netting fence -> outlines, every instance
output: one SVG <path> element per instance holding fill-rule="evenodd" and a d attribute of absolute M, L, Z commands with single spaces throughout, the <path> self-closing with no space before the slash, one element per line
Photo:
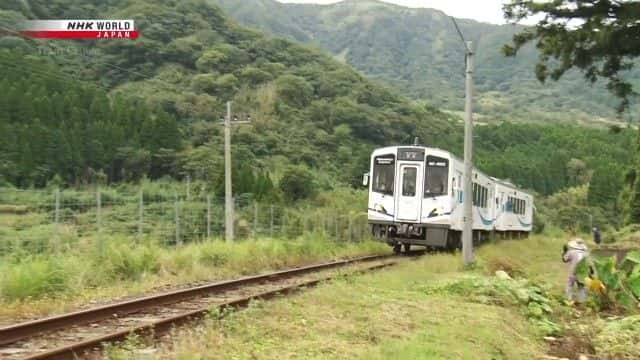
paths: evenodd
<path fill-rule="evenodd" d="M 132 242 L 151 239 L 163 245 L 174 246 L 197 241 L 220 241 L 224 236 L 224 198 L 208 194 L 189 195 L 172 193 L 121 192 L 109 188 L 90 191 L 64 190 L 24 190 L 9 188 L 0 188 L 0 257 L 17 252 L 38 253 L 62 250 L 71 247 L 82 247 L 102 251 L 111 237 L 120 237 Z M 237 240 L 262 237 L 291 239 L 306 233 L 322 233 L 339 241 L 360 241 L 369 235 L 366 212 L 340 211 L 324 208 L 302 208 L 281 206 L 253 200 L 250 196 L 240 196 L 234 199 L 234 233 Z"/>

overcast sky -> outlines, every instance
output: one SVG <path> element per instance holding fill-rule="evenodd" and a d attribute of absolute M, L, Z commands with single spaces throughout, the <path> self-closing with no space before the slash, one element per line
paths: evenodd
<path fill-rule="evenodd" d="M 413 7 L 435 8 L 443 11 L 447 14 L 459 18 L 465 18 L 497 24 L 504 24 L 502 9 L 502 4 L 510 0 L 383 0 L 386 2 L 393 3 L 404 6 Z M 281 2 L 302 3 L 314 3 L 327 4 L 339 2 L 341 0 L 277 0 Z"/>

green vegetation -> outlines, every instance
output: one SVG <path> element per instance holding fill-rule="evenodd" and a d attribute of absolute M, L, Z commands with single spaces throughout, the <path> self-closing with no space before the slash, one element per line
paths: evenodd
<path fill-rule="evenodd" d="M 109 236 L 105 238 L 106 248 L 102 253 L 97 251 L 87 252 L 80 248 L 68 249 L 63 253 L 22 256 L 4 260 L 0 266 L 0 319 L 13 318 L 35 313 L 44 314 L 70 310 L 88 301 L 99 301 L 148 292 L 154 288 L 168 285 L 173 286 L 194 281 L 224 279 L 337 258 L 360 256 L 382 252 L 387 246 L 371 242 L 336 242 L 321 233 L 305 235 L 295 239 L 261 238 L 247 240 L 234 244 L 228 244 L 218 239 L 200 243 L 192 243 L 175 248 L 164 246 L 153 240 L 147 240 L 142 243 L 131 243 L 127 237 Z"/>
<path fill-rule="evenodd" d="M 593 340 L 595 347 L 605 354 L 610 354 L 610 358 L 629 359 L 634 359 L 640 357 L 640 315 L 635 315 L 618 319 L 614 319 L 610 321 L 598 320 L 596 335 Z"/>
<path fill-rule="evenodd" d="M 225 18 L 220 9 L 201 0 L 193 0 L 177 4 L 168 0 L 152 7 L 145 1 L 76 6 L 74 16 L 135 14 L 144 37 L 135 42 L 62 42 L 32 43 L 16 38 L 0 43 L 0 59 L 8 65 L 0 69 L 0 82 L 9 90 L 10 106 L 0 106 L 0 180 L 0 184 L 27 187 L 103 186 L 166 177 L 199 181 L 203 192 L 220 196 L 223 191 L 222 130 L 217 120 L 224 112 L 224 102 L 234 100 L 234 112 L 242 118 L 250 115 L 253 123 L 233 129 L 234 194 L 280 205 L 304 199 L 313 203 L 314 194 L 360 183 L 361 176 L 368 168 L 368 158 L 372 147 L 408 143 L 417 135 L 427 145 L 440 147 L 461 155 L 462 131 L 455 118 L 423 105 L 417 105 L 372 82 L 320 52 L 284 40 L 269 38 L 240 27 Z M 630 177 L 625 175 L 636 133 L 632 130 L 616 128 L 606 131 L 566 125 L 523 125 L 507 124 L 477 127 L 477 165 L 486 173 L 509 180 L 544 196 L 575 186 L 589 184 L 584 215 L 595 214 L 600 225 L 619 225 L 629 218 L 632 190 L 620 196 L 618 190 Z M 0 18 L 9 25 L 23 17 L 67 17 L 70 7 L 53 5 L 24 7 L 25 2 L 9 2 L 0 9 Z M 363 13 L 388 6 L 360 1 Z M 185 28 L 171 25 L 175 17 L 184 18 Z M 163 31 L 148 25 L 153 22 L 167 25 Z M 6 205 L 23 206 L 18 200 Z M 344 3 L 345 10 L 357 3 Z M 392 6 L 391 15 L 400 8 Z"/>
<path fill-rule="evenodd" d="M 35 2 L 5 2 L 0 7 L 1 22 L 12 29 L 21 17 L 54 18 L 90 18 L 98 12 L 102 17 L 117 18 L 123 14 L 136 19 L 143 37 L 137 41 L 77 42 L 29 42 L 17 38 L 0 43 L 3 67 L 0 82 L 9 92 L 11 106 L 0 106 L 0 154 L 1 181 L 20 186 L 42 186 L 58 176 L 63 184 L 132 181 L 145 177 L 156 179 L 165 175 L 206 180 L 210 189 L 222 189 L 222 129 L 218 121 L 225 112 L 225 102 L 232 99 L 234 113 L 243 119 L 250 115 L 253 123 L 236 127 L 233 136 L 234 172 L 238 184 L 248 177 L 258 179 L 261 175 L 279 177 L 289 164 L 304 165 L 324 174 L 317 180 L 320 187 L 329 188 L 338 183 L 356 183 L 360 179 L 371 149 L 382 144 L 410 142 L 414 135 L 445 148 L 450 148 L 458 129 L 451 117 L 427 106 L 415 104 L 364 78 L 355 71 L 318 51 L 285 40 L 269 38 L 241 27 L 226 19 L 221 10 L 203 0 L 148 2 L 113 1 L 79 5 L 70 0 L 58 5 L 39 5 Z M 236 192 L 256 192 L 255 181 L 246 181 L 248 188 Z M 87 81 L 100 86 L 96 87 L 74 79 Z"/>
<path fill-rule="evenodd" d="M 221 5 L 229 14 L 243 24 L 283 37 L 320 47 L 369 76 L 391 85 L 398 91 L 437 107 L 452 110 L 462 110 L 464 89 L 464 50 L 450 18 L 440 11 L 432 9 L 412 9 L 374 0 L 348 0 L 330 5 L 298 4 L 283 4 L 273 0 L 209 0 Z M 618 118 L 614 109 L 620 102 L 612 95 L 608 94 L 605 84 L 599 83 L 589 86 L 577 71 L 568 71 L 562 81 L 540 84 L 533 71 L 537 60 L 537 50 L 532 46 L 523 47 L 516 58 L 506 58 L 501 52 L 502 47 L 525 28 L 521 26 L 499 26 L 470 20 L 458 19 L 461 30 L 469 40 L 473 40 L 476 47 L 476 80 L 477 103 L 474 109 L 481 115 L 480 120 L 568 121 L 573 123 L 577 121 L 601 125 L 613 121 L 628 120 Z M 629 80 L 636 83 L 640 77 L 636 71 L 623 75 Z M 623 41 L 627 50 L 634 51 L 637 47 L 633 41 Z M 634 33 L 637 29 L 630 27 L 627 33 Z M 554 49 L 554 43 L 550 43 L 549 49 Z M 638 105 L 634 103 L 634 114 Z"/>
<path fill-rule="evenodd" d="M 498 305 L 495 301 L 471 301 L 466 291 L 456 294 L 444 292 L 433 293 L 425 290 L 433 284 L 464 277 L 459 255 L 437 254 L 415 261 L 407 261 L 393 268 L 354 278 L 332 281 L 294 297 L 268 302 L 257 302 L 247 310 L 230 314 L 219 320 L 215 314 L 200 327 L 179 331 L 171 341 L 163 346 L 155 358 L 201 357 L 206 358 L 278 358 L 407 359 L 455 358 L 460 359 L 495 358 L 524 359 L 544 354 L 543 346 L 536 337 L 536 330 L 515 307 Z M 121 357 L 133 356 L 134 350 Z"/>
<path fill-rule="evenodd" d="M 594 306 L 599 309 L 611 309 L 617 307 L 623 307 L 633 310 L 637 307 L 640 296 L 640 252 L 630 252 L 618 266 L 615 256 L 604 258 L 595 256 L 587 257 L 581 261 L 576 269 L 576 275 L 578 279 L 585 279 L 590 276 L 605 285 L 603 289 L 595 288 L 593 294 Z"/>
<path fill-rule="evenodd" d="M 631 359 L 640 354 L 638 346 L 638 316 L 602 316 L 584 307 L 569 307 L 562 302 L 567 267 L 559 259 L 558 252 L 564 241 L 561 233 L 549 233 L 528 239 L 495 242 L 479 248 L 476 254 L 477 267 L 464 270 L 458 254 L 435 254 L 373 274 L 332 281 L 298 295 L 268 302 L 255 302 L 246 311 L 222 314 L 215 312 L 198 327 L 179 330 L 172 339 L 161 344 L 152 358 L 202 357 L 207 358 L 266 358 L 277 357 L 300 358 L 406 358 L 417 359 L 444 358 L 467 359 L 490 358 L 527 359 L 548 356 L 562 357 L 586 355 L 590 357 Z M 141 346 L 148 352 L 148 348 L 138 342 L 131 342 L 124 347 L 109 348 L 109 356 L 116 358 L 129 358 L 136 355 Z"/>
<path fill-rule="evenodd" d="M 525 29 L 513 36 L 513 44 L 504 46 L 503 51 L 507 56 L 514 56 L 526 44 L 535 40 L 539 54 L 539 60 L 535 68 L 537 78 L 543 82 L 548 78 L 558 81 L 568 70 L 576 68 L 583 72 L 587 80 L 594 84 L 600 77 L 607 80 L 607 89 L 622 101 L 618 109 L 623 110 L 628 109 L 630 97 L 635 94 L 632 82 L 625 77 L 634 66 L 633 59 L 640 56 L 638 48 L 640 40 L 637 35 L 639 28 L 637 21 L 640 16 L 640 4 L 633 2 L 611 2 L 607 0 L 588 0 L 577 2 L 570 0 L 564 0 L 541 4 L 534 1 L 513 2 L 504 7 L 505 17 L 514 22 L 529 18 L 539 18 L 537 25 Z"/>

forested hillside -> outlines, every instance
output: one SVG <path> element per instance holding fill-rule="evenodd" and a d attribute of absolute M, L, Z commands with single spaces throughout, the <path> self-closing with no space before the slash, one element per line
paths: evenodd
<path fill-rule="evenodd" d="M 3 38 L 1 83 L 8 90 L 10 106 L 1 106 L 0 121 L 7 136 L 1 144 L 3 174 L 8 181 L 20 186 L 43 185 L 57 175 L 66 183 L 92 182 L 91 174 L 102 172 L 105 181 L 136 180 L 143 176 L 155 178 L 165 175 L 180 177 L 188 174 L 218 183 L 222 171 L 221 118 L 225 112 L 225 101 L 233 100 L 234 113 L 252 118 L 252 124 L 239 126 L 234 133 L 234 159 L 241 175 L 279 171 L 288 164 L 302 164 L 321 170 L 325 185 L 335 181 L 354 182 L 365 169 L 369 150 L 377 145 L 408 142 L 416 135 L 447 148 L 453 138 L 455 124 L 437 110 L 411 102 L 366 79 L 350 68 L 317 51 L 284 40 L 268 38 L 229 22 L 219 9 L 202 1 L 135 2 L 119 1 L 90 5 L 83 1 L 69 1 L 53 4 L 37 1 L 4 3 L 2 18 L 16 22 L 22 17 L 57 18 L 127 17 L 136 19 L 143 35 L 138 41 L 73 42 L 34 43 L 10 37 Z M 51 141 L 29 141 L 34 135 Z M 112 101 L 109 105 L 104 91 L 109 91 Z"/>
<path fill-rule="evenodd" d="M 209 0 L 221 4 L 229 14 L 244 24 L 324 49 L 369 76 L 389 84 L 403 93 L 437 107 L 457 111 L 463 109 L 464 83 L 464 55 L 462 45 L 450 18 L 441 11 L 430 9 L 412 9 L 372 0 L 348 0 L 331 5 L 285 4 L 272 0 Z M 477 113 L 487 116 L 479 120 L 491 121 L 498 119 L 537 121 L 555 121 L 559 120 L 601 123 L 601 117 L 616 121 L 615 107 L 618 103 L 600 83 L 592 87 L 577 73 L 568 74 L 558 83 L 541 84 L 535 79 L 534 70 L 538 52 L 531 47 L 522 50 L 516 58 L 505 58 L 499 51 L 520 28 L 510 25 L 499 26 L 470 20 L 458 19 L 459 26 L 468 39 L 473 40 L 477 50 L 476 67 Z M 631 77 L 637 80 L 640 76 L 635 72 Z M 630 121 L 627 115 L 618 120 Z"/>
<path fill-rule="evenodd" d="M 370 80 L 321 52 L 285 40 L 267 37 L 230 22 L 219 8 L 203 0 L 128 3 L 124 1 L 78 5 L 70 0 L 55 4 L 36 1 L 4 4 L 0 16 L 7 28 L 23 17 L 48 18 L 132 17 L 138 22 L 143 36 L 135 41 L 71 42 L 32 42 L 11 35 L 0 39 L 0 83 L 6 94 L 0 101 L 0 182 L 21 187 L 41 187 L 51 183 L 70 186 L 102 183 L 135 182 L 143 178 L 165 178 L 203 180 L 211 189 L 220 191 L 223 177 L 222 130 L 221 121 L 227 100 L 232 100 L 234 111 L 242 120 L 251 115 L 252 123 L 233 128 L 234 191 L 238 194 L 251 193 L 261 196 L 272 190 L 285 171 L 321 189 L 357 184 L 368 167 L 368 157 L 373 147 L 411 143 L 416 135 L 423 144 L 444 148 L 462 156 L 462 128 L 459 118 L 414 102 Z M 484 171 L 546 195 L 571 187 L 591 183 L 593 205 L 613 212 L 632 155 L 636 131 L 626 129 L 598 130 L 566 125 L 518 125 L 506 124 L 477 127 L 476 162 Z"/>

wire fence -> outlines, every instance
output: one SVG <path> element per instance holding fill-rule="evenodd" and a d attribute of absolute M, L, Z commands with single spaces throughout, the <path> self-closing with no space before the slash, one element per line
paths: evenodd
<path fill-rule="evenodd" d="M 166 246 L 177 246 L 192 242 L 212 241 L 224 237 L 224 198 L 207 194 L 189 195 L 139 191 L 134 193 L 119 192 L 112 189 L 90 191 L 64 190 L 47 191 L 0 188 L 0 256 L 21 253 L 34 254 L 81 247 L 90 250 L 103 251 L 108 241 L 114 237 L 121 237 L 131 242 L 152 240 Z M 241 196 L 234 199 L 234 233 L 237 239 L 265 237 L 274 238 L 293 238 L 308 233 L 321 233 L 338 241 L 360 241 L 369 235 L 366 212 L 337 211 L 325 208 L 297 208 L 281 206 L 252 200 L 250 196 Z"/>

